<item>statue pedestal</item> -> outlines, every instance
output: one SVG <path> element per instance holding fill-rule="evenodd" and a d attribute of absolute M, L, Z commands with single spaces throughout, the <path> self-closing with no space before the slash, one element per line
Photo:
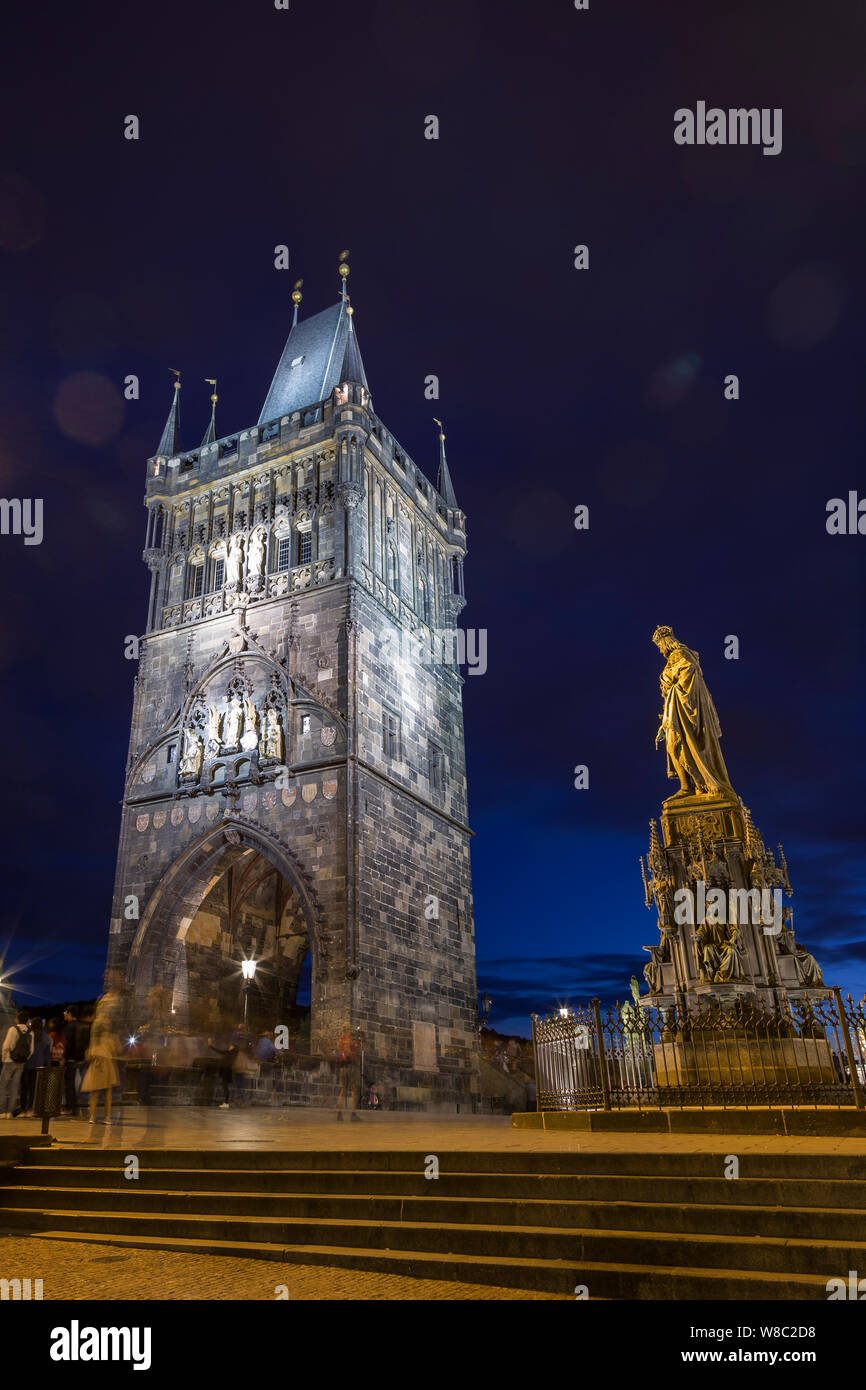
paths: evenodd
<path fill-rule="evenodd" d="M 686 840 L 700 832 L 707 841 L 732 839 L 742 839 L 744 835 L 744 824 L 741 805 L 737 799 L 727 795 L 690 794 L 686 795 L 676 794 L 662 803 L 661 822 L 665 844 L 670 847 Z"/>
<path fill-rule="evenodd" d="M 707 1030 L 706 1041 L 702 1040 L 697 1028 L 689 1041 L 672 1040 L 655 1043 L 652 1048 L 654 1077 L 661 1104 L 665 1104 L 665 1091 L 669 1088 L 676 1093 L 675 1105 L 692 1100 L 695 1104 L 728 1102 L 742 1105 L 745 1092 L 749 1099 L 771 1103 L 775 1100 L 835 1103 L 835 1089 L 843 1090 L 833 1060 L 830 1044 L 825 1038 L 756 1038 L 732 1028 L 723 1032 Z"/>

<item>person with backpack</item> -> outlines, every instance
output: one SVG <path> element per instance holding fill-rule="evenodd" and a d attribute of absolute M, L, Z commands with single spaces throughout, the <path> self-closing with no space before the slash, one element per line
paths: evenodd
<path fill-rule="evenodd" d="M 31 1053 L 24 1065 L 21 1094 L 21 1108 L 24 1115 L 32 1115 L 36 1089 L 37 1069 L 50 1066 L 50 1052 L 51 1046 L 48 1033 L 44 1026 L 44 1020 L 40 1018 L 31 1018 L 30 1025 L 33 1040 Z"/>
<path fill-rule="evenodd" d="M 2 1048 L 2 1070 L 0 1070 L 0 1118 L 11 1119 L 19 1107 L 19 1096 L 24 1066 L 32 1051 L 33 1039 L 29 1026 L 29 1013 L 25 1010 L 21 1010 L 7 1032 Z"/>

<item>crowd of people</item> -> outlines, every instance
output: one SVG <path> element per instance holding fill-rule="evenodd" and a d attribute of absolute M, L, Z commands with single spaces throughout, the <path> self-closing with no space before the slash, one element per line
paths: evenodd
<path fill-rule="evenodd" d="M 123 1025 L 123 1001 L 120 987 L 110 983 L 94 1008 L 65 1007 L 62 1016 L 46 1019 L 34 1011 L 20 1010 L 3 1038 L 0 1074 L 0 1120 L 34 1115 L 38 1075 L 43 1068 L 62 1068 L 62 1113 L 72 1117 L 87 1113 L 90 1123 L 111 1122 L 126 1083 L 128 1063 L 134 1063 L 135 1079 L 129 1078 L 139 1104 L 150 1105 L 155 1085 L 180 1069 L 197 1068 L 203 1080 L 202 1097 L 224 1110 L 237 1103 L 244 1088 L 238 1079 L 277 1070 L 289 1057 L 283 1040 L 279 1046 L 272 1029 L 249 1030 L 243 1021 L 233 1026 L 222 1019 L 211 1033 L 183 1030 L 153 1020 L 142 1025 L 129 1035 Z M 361 1078 L 359 1039 L 346 1028 L 333 1051 L 339 1085 L 337 1111 L 380 1108 L 381 1100 L 375 1086 Z"/>
<path fill-rule="evenodd" d="M 74 1117 L 87 1106 L 91 1123 L 96 1123 L 100 1094 L 104 1099 L 105 1121 L 111 1118 L 112 1093 L 120 1081 L 117 1059 L 120 1051 L 117 1024 L 120 1001 L 116 991 L 108 989 L 94 1008 L 80 1011 L 73 1005 L 67 1006 L 62 1015 L 48 1019 L 25 1009 L 19 1010 L 6 1032 L 2 1046 L 2 1066 L 0 1070 L 0 1120 L 33 1115 L 38 1074 L 41 1068 L 62 1067 L 63 1113 Z"/>

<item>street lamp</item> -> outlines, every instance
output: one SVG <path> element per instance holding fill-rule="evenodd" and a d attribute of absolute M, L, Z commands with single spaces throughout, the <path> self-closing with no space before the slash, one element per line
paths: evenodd
<path fill-rule="evenodd" d="M 248 1003 L 249 987 L 255 977 L 257 961 L 252 957 L 242 961 L 241 966 L 244 984 L 243 983 L 244 999 L 244 1024 L 246 1027 L 248 1012 Z"/>

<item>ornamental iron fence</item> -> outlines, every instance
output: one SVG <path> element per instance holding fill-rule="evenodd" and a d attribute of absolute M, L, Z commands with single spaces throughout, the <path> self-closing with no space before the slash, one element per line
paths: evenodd
<path fill-rule="evenodd" d="M 773 1008 L 744 996 L 726 1004 L 711 996 L 700 1006 L 613 1005 L 603 1010 L 599 1000 L 532 1020 L 538 1110 L 782 1106 L 863 1106 L 866 1093 L 866 998 L 858 1004 L 837 989 L 823 998 L 787 999 Z"/>

